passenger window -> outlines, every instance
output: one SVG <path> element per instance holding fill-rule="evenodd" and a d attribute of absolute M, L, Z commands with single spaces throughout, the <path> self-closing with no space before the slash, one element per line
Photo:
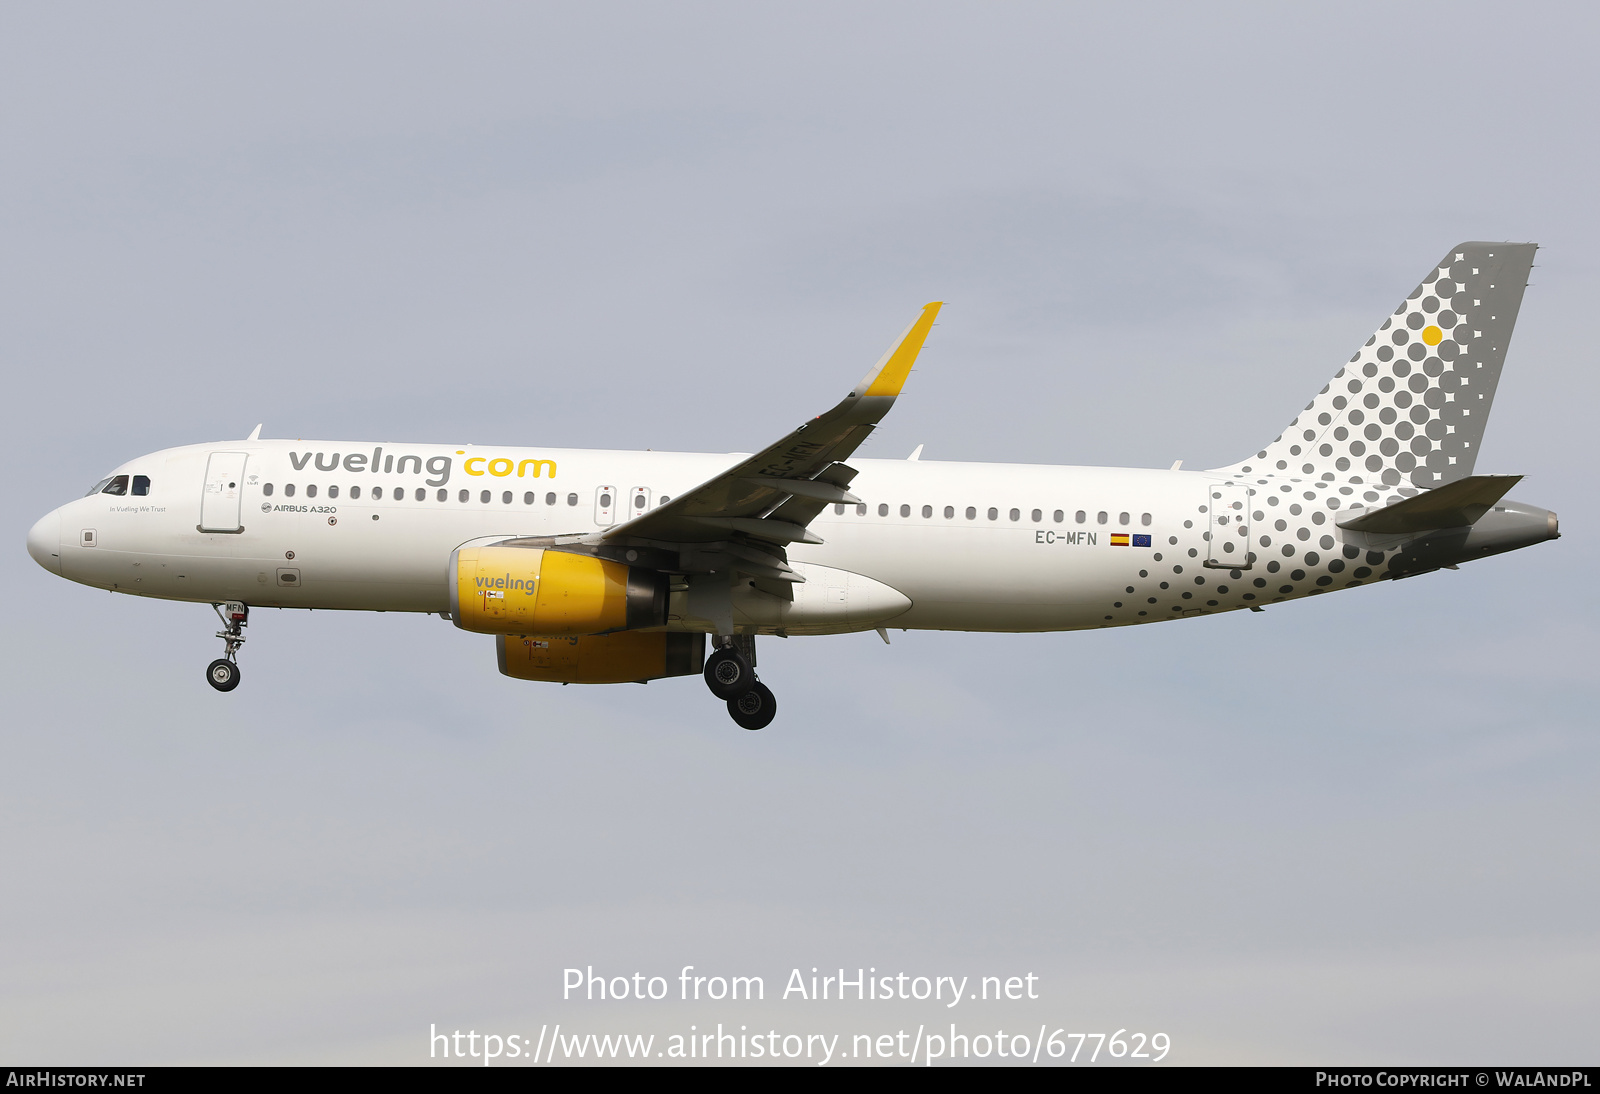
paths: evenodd
<path fill-rule="evenodd" d="M 977 513 L 976 508 L 970 506 L 965 509 L 965 519 L 972 520 L 976 519 Z"/>
<path fill-rule="evenodd" d="M 421 502 L 426 500 L 426 489 L 420 487 L 415 489 L 415 500 Z"/>
<path fill-rule="evenodd" d="M 440 488 L 437 492 L 436 496 L 437 502 L 446 502 L 448 499 L 449 493 L 447 489 Z"/>
<path fill-rule="evenodd" d="M 465 503 L 469 501 L 470 493 L 467 489 L 460 489 L 458 496 L 458 501 L 461 503 Z"/>
<path fill-rule="evenodd" d="M 1065 515 L 1063 510 L 1056 510 L 1053 514 L 1053 521 L 1056 523 L 1062 523 Z"/>
<path fill-rule="evenodd" d="M 987 518 L 991 521 L 998 520 L 998 509 L 992 507 L 987 510 Z"/>
<path fill-rule="evenodd" d="M 1149 513 L 1143 513 L 1141 516 L 1141 524 L 1147 527 L 1151 525 L 1152 521 L 1152 515 Z"/>
<path fill-rule="evenodd" d="M 318 487 L 314 484 L 306 486 L 306 494 L 307 498 L 316 498 L 318 491 Z"/>
<path fill-rule="evenodd" d="M 1075 523 L 1082 524 L 1086 522 L 1086 515 L 1085 511 L 1080 510 L 1075 512 Z"/>
<path fill-rule="evenodd" d="M 1121 512 L 1119 515 L 1119 524 L 1125 526 L 1130 523 L 1130 514 L 1127 512 Z"/>
<path fill-rule="evenodd" d="M 856 514 L 859 516 L 863 516 L 867 515 L 868 508 L 866 504 L 863 503 L 856 506 Z"/>
<path fill-rule="evenodd" d="M 537 496 L 532 492 L 526 492 L 524 495 L 524 505 L 534 505 Z"/>
<path fill-rule="evenodd" d="M 129 484 L 129 475 L 119 475 L 111 479 L 101 492 L 109 495 L 120 496 L 126 495 Z"/>
<path fill-rule="evenodd" d="M 842 503 L 836 503 L 833 507 L 836 515 L 842 515 L 846 506 Z"/>
<path fill-rule="evenodd" d="M 600 506 L 603 508 L 609 509 L 612 504 L 612 496 L 608 493 L 602 493 L 599 500 Z"/>
<path fill-rule="evenodd" d="M 922 508 L 922 516 L 925 518 L 931 518 L 933 514 L 933 508 L 929 505 L 924 505 Z"/>
<path fill-rule="evenodd" d="M 295 494 L 295 484 L 291 483 L 284 486 L 284 495 L 287 497 L 293 497 Z"/>
<path fill-rule="evenodd" d="M 361 498 L 362 489 L 360 486 L 352 486 L 350 489 L 350 496 L 353 500 Z"/>
<path fill-rule="evenodd" d="M 567 500 L 567 505 L 574 507 L 578 505 L 579 499 L 579 495 L 576 493 L 569 493 Z"/>
<path fill-rule="evenodd" d="M 372 487 L 372 496 L 373 500 L 381 500 L 384 496 L 384 489 L 380 486 Z M 289 488 L 286 486 L 286 494 L 290 492 Z"/>
<path fill-rule="evenodd" d="M 267 483 L 262 486 L 263 495 L 270 498 L 274 492 L 274 484 L 270 483 Z"/>
<path fill-rule="evenodd" d="M 545 503 L 550 506 L 554 506 L 557 502 L 557 496 L 554 492 L 546 494 Z"/>
<path fill-rule="evenodd" d="M 1009 519 L 1012 521 L 1018 521 L 1020 518 L 1020 511 L 1015 508 L 1009 509 Z"/>
<path fill-rule="evenodd" d="M 132 494 L 135 496 L 147 496 L 150 491 L 151 481 L 148 476 L 140 475 L 134 475 L 132 482 Z"/>
<path fill-rule="evenodd" d="M 396 501 L 404 500 L 405 494 L 404 488 L 400 487 L 391 487 L 391 493 L 392 499 Z"/>
<path fill-rule="evenodd" d="M 502 504 L 511 504 L 513 500 L 513 493 L 510 491 L 504 491 L 502 497 Z"/>
<path fill-rule="evenodd" d="M 337 485 L 329 486 L 328 493 L 328 497 L 331 499 L 336 499 L 339 495 L 339 488 Z"/>
<path fill-rule="evenodd" d="M 880 517 L 887 516 L 889 511 L 889 506 L 886 504 L 880 504 L 878 507 L 878 514 Z"/>
<path fill-rule="evenodd" d="M 902 504 L 899 509 L 900 515 L 903 518 L 909 517 L 911 513 L 911 507 L 906 504 Z"/>
<path fill-rule="evenodd" d="M 670 496 L 662 495 L 664 496 L 659 497 L 657 503 L 658 507 L 667 504 L 671 500 Z"/>
<path fill-rule="evenodd" d="M 490 502 L 491 494 L 487 489 L 480 492 L 480 502 L 486 504 Z"/>
<path fill-rule="evenodd" d="M 110 476 L 96 483 L 84 496 L 86 497 L 101 493 L 104 488 L 113 481 Z"/>
<path fill-rule="evenodd" d="M 945 519 L 953 519 L 955 516 L 955 508 L 952 506 L 945 506 L 943 513 Z"/>
<path fill-rule="evenodd" d="M 635 509 L 642 510 L 646 504 L 646 497 L 644 493 L 636 493 L 633 499 L 633 504 Z"/>
<path fill-rule="evenodd" d="M 1097 523 L 1103 525 L 1108 523 L 1108 513 L 1104 511 L 1097 512 Z"/>
<path fill-rule="evenodd" d="M 1042 521 L 1042 511 L 1038 509 L 1034 509 L 1031 513 L 1031 521 L 1037 523 Z"/>

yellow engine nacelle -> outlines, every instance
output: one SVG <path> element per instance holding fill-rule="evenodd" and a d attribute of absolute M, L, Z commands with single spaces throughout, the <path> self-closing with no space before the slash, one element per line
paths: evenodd
<path fill-rule="evenodd" d="M 540 548 L 493 545 L 458 548 L 451 557 L 451 615 L 457 627 L 481 633 L 552 636 L 592 635 L 665 624 L 668 592 L 665 575 L 590 556 Z"/>
<path fill-rule="evenodd" d="M 705 634 L 625 631 L 606 635 L 542 638 L 498 635 L 496 643 L 500 673 L 519 679 L 592 684 L 632 682 L 700 673 L 704 666 Z"/>

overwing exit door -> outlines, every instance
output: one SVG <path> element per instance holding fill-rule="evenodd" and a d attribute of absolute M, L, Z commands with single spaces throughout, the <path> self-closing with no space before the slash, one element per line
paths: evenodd
<path fill-rule="evenodd" d="M 1252 491 L 1243 483 L 1223 482 L 1209 484 L 1207 506 L 1208 528 L 1207 557 L 1204 565 L 1209 568 L 1250 569 L 1253 562 L 1249 540 L 1251 523 L 1250 502 Z"/>
<path fill-rule="evenodd" d="M 247 453 L 217 452 L 210 455 L 203 487 L 201 517 L 198 530 L 202 532 L 233 533 L 242 532 L 241 515 L 242 492 Z"/>
<path fill-rule="evenodd" d="M 623 519 L 632 519 L 640 516 L 649 510 L 651 494 L 650 487 L 635 487 L 631 489 L 628 509 L 623 515 Z"/>

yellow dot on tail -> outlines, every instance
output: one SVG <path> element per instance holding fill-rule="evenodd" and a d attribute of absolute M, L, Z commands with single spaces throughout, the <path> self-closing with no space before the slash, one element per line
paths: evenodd
<path fill-rule="evenodd" d="M 1438 326 L 1432 325 L 1428 325 L 1422 332 L 1422 339 L 1428 346 L 1435 346 L 1439 344 L 1443 337 L 1443 332 Z"/>

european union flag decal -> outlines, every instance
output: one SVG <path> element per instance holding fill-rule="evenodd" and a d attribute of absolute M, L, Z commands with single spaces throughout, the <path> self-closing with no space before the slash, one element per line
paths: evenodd
<path fill-rule="evenodd" d="M 1132 536 L 1132 546 L 1137 547 L 1151 547 L 1151 535 L 1146 535 L 1136 534 Z"/>

